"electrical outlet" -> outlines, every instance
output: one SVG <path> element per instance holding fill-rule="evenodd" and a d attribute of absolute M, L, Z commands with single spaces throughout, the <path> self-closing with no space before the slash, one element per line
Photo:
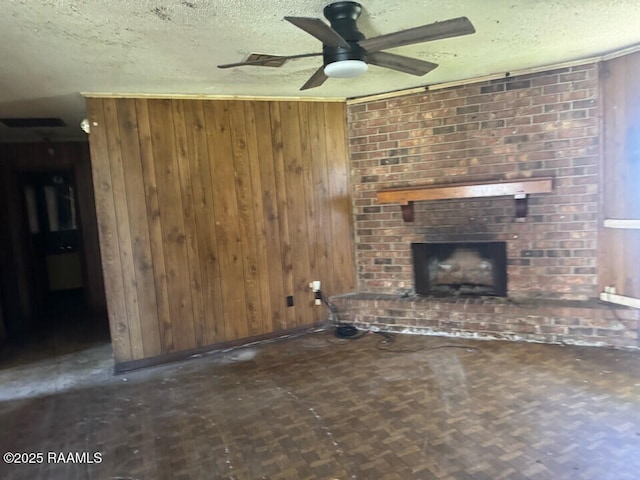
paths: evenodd
<path fill-rule="evenodd" d="M 314 295 L 314 305 L 318 306 L 323 304 L 322 303 L 322 296 L 320 288 L 321 286 L 321 281 L 319 280 L 315 280 L 309 283 L 309 288 L 313 291 Z"/>

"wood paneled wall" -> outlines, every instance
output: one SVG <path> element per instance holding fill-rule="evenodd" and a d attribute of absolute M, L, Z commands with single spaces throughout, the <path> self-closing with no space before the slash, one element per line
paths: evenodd
<path fill-rule="evenodd" d="M 327 318 L 326 307 L 313 306 L 313 295 L 307 284 L 321 279 L 324 296 L 351 291 L 355 283 L 351 205 L 348 189 L 348 155 L 346 143 L 345 107 L 343 103 L 88 98 L 88 110 L 92 128 L 90 143 L 102 256 L 113 345 L 116 362 L 141 359 L 312 324 Z M 287 307 L 286 297 L 293 296 L 294 307 Z"/>
<path fill-rule="evenodd" d="M 604 62 L 601 68 L 604 128 L 602 174 L 603 183 L 602 192 L 602 211 L 605 219 L 640 219 L 640 52 Z M 599 282 L 601 290 L 606 286 L 614 286 L 618 294 L 640 298 L 640 230 L 602 228 L 600 233 L 599 252 Z"/>

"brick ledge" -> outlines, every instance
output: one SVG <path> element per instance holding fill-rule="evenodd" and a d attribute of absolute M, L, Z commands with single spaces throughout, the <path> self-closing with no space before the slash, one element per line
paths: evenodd
<path fill-rule="evenodd" d="M 353 323 L 366 328 L 415 333 L 492 339 L 521 340 L 548 343 L 559 343 L 639 349 L 640 310 L 602 303 L 595 299 L 584 301 L 549 299 L 538 298 L 517 300 L 495 297 L 426 297 L 414 295 L 401 298 L 395 295 L 354 292 L 330 297 L 341 321 Z"/>

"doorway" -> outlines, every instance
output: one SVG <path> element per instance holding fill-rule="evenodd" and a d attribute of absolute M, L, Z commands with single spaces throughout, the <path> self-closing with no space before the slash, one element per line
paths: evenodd
<path fill-rule="evenodd" d="M 83 291 L 82 264 L 79 229 L 78 225 L 76 189 L 72 170 L 30 173 L 23 175 L 23 190 L 32 257 L 41 309 L 49 311 L 68 310 L 75 310 L 86 307 Z"/>
<path fill-rule="evenodd" d="M 24 244 L 23 268 L 29 272 L 29 286 L 33 315 L 29 322 L 22 322 L 22 327 L 7 331 L 7 342 L 0 353 L 0 369 L 66 354 L 111 342 L 105 310 L 93 308 L 87 299 L 86 256 L 83 241 L 81 217 L 79 210 L 77 187 L 74 168 L 60 170 L 23 172 L 16 177 L 15 211 L 19 212 L 13 227 L 21 231 Z"/>
<path fill-rule="evenodd" d="M 104 290 L 89 147 L 87 142 L 31 143 L 0 144 L 0 223 L 6 228 L 0 229 L 0 286 L 2 317 L 5 329 L 4 343 L 0 340 L 0 368 L 26 361 L 49 358 L 111 342 Z"/>

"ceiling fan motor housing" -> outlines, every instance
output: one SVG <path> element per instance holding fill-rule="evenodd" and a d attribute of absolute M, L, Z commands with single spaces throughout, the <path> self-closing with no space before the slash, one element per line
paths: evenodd
<path fill-rule="evenodd" d="M 365 38 L 363 34 L 357 28 L 356 22 L 362 11 L 362 7 L 358 2 L 344 1 L 330 4 L 325 7 L 323 12 L 325 17 L 329 21 L 331 26 L 352 48 L 348 48 L 323 45 L 323 52 L 324 66 L 337 61 L 351 60 L 358 60 L 366 62 L 366 51 L 356 43 Z"/>

